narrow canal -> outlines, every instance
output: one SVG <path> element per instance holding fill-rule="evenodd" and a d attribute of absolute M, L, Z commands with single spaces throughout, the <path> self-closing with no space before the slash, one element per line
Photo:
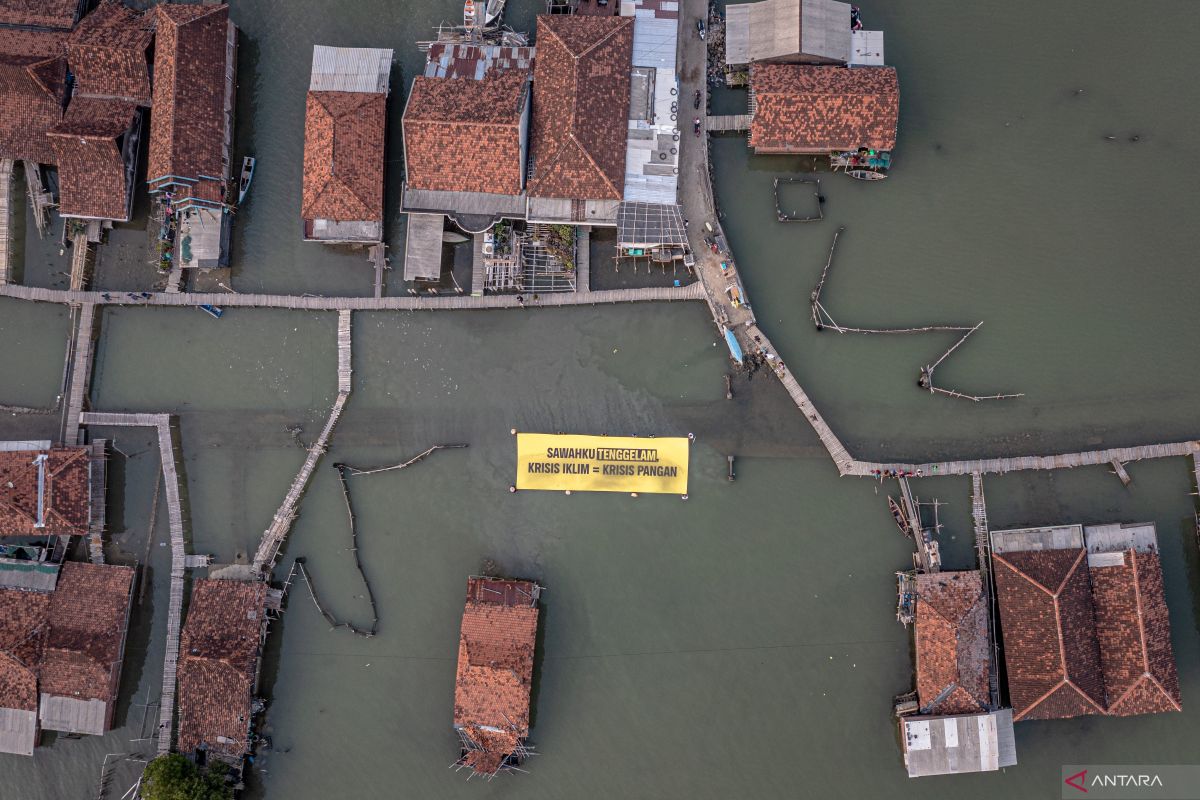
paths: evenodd
<path fill-rule="evenodd" d="M 1005 773 L 908 782 L 891 720 L 891 696 L 912 687 L 909 636 L 894 620 L 894 575 L 910 558 L 873 483 L 841 478 L 781 388 L 766 372 L 734 381 L 735 400 L 724 399 L 725 358 L 701 303 L 552 311 L 355 314 L 355 390 L 281 562 L 303 555 L 334 614 L 369 622 L 332 461 L 393 464 L 438 442 L 469 442 L 404 471 L 354 480 L 363 557 L 380 603 L 380 636 L 367 642 L 327 627 L 300 586 L 273 632 L 265 673 L 274 752 L 256 766 L 252 796 L 304 800 L 332 797 L 725 798 L 886 797 L 918 789 L 929 797 L 1057 798 L 1060 763 L 1189 763 L 1200 731 L 1200 579 L 1187 465 L 1180 460 L 1131 465 L 1129 490 L 1102 468 L 986 480 L 992 527 L 1071 521 L 1156 521 L 1185 713 L 1121 719 L 1082 719 L 1017 725 L 1018 766 Z M 718 199 L 760 321 L 823 413 L 856 455 L 933 457 L 1034 452 L 1196 437 L 1200 379 L 1193 328 L 1200 302 L 1191 232 L 1200 208 L 1185 162 L 1200 115 L 1196 51 L 1200 25 L 1187 3 L 1013 3 L 1002 9 L 929 1 L 862 8 L 867 27 L 886 30 L 888 61 L 900 70 L 902 120 L 894 176 L 878 186 L 822 175 L 826 220 L 807 226 L 774 222 L 770 179 L 797 167 L 791 159 L 749 157 L 740 137 L 714 141 Z M 104 410 L 169 411 L 180 415 L 193 549 L 226 560 L 252 549 L 305 455 L 287 428 L 314 438 L 336 390 L 335 315 L 232 309 L 218 322 L 194 310 L 105 310 L 91 404 Z M 401 100 L 421 59 L 412 42 L 461 12 L 450 0 L 412 4 L 239 1 L 232 12 L 242 31 L 239 151 L 259 156 L 259 174 L 235 235 L 235 289 L 367 294 L 373 276 L 363 256 L 300 243 L 298 221 L 303 97 L 312 43 L 395 47 L 388 185 L 399 185 Z M 486 559 L 547 586 L 529 773 L 475 786 L 446 769 L 458 752 L 450 721 L 464 579 Z M 157 687 L 166 582 L 165 514 L 146 545 L 158 457 L 147 432 L 100 430 L 118 441 L 113 541 L 152 568 L 153 587 L 135 616 L 117 731 L 103 738 L 59 739 L 32 759 L 4 756 L 0 799 L 94 798 L 105 753 L 137 751 L 142 703 Z M 509 429 L 695 435 L 690 499 L 507 493 L 515 460 Z M 50 407 L 58 391 L 68 322 L 63 309 L 0 301 L 0 404 Z M 982 330 L 938 371 L 939 383 L 973 393 L 1024 391 L 1025 399 L 978 405 L 921 394 L 916 371 L 951 344 L 951 336 L 855 337 L 813 331 L 807 301 L 838 225 L 847 226 L 823 300 L 840 322 L 871 326 L 986 321 Z M 918 480 L 915 491 L 944 501 L 946 567 L 972 565 L 968 479 Z M 102 256 L 100 280 L 115 288 L 140 280 L 145 231 L 130 225 Z M 56 243 L 30 241 L 25 250 L 25 283 L 62 284 Z M 52 436 L 54 417 L 0 415 L 3 438 Z M 389 195 L 389 241 L 401 253 L 404 227 Z M 520 0 L 509 19 L 524 28 L 541 4 Z M 725 480 L 725 455 L 738 455 L 736 483 Z M 731 111 L 744 99 L 731 91 L 717 100 Z"/>

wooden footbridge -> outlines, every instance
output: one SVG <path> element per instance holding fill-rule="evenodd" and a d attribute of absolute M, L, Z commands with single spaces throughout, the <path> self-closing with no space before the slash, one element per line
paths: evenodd
<path fill-rule="evenodd" d="M 0 286 L 7 285 L 11 279 L 11 267 L 12 233 L 11 229 L 12 215 L 13 171 L 14 163 L 13 159 L 0 159 Z"/>
<path fill-rule="evenodd" d="M 63 423 L 60 434 L 60 439 L 64 444 L 73 445 L 81 443 L 80 416 L 88 394 L 92 369 L 96 331 L 96 305 L 89 303 L 85 303 L 78 308 L 78 315 L 74 314 L 76 326 L 68 358 L 69 370 L 67 376 L 67 405 L 64 412 Z"/>
<path fill-rule="evenodd" d="M 323 429 L 315 442 L 309 447 L 307 455 L 288 492 L 269 526 L 264 533 L 254 558 L 253 567 L 255 573 L 269 572 L 274 566 L 279 550 L 287 536 L 296 517 L 301 498 L 320 458 L 327 451 L 329 441 L 350 394 L 352 386 L 352 372 L 351 311 L 340 311 L 338 323 L 338 393 Z"/>
<path fill-rule="evenodd" d="M 188 562 L 185 547 L 180 483 L 177 467 L 174 433 L 171 416 L 167 414 L 108 413 L 84 412 L 80 420 L 83 425 L 149 427 L 156 428 L 168 509 L 171 550 L 170 589 L 168 608 L 166 651 L 164 658 L 157 751 L 160 755 L 169 752 L 172 746 L 177 665 L 179 652 L 184 585 L 184 575 Z"/>

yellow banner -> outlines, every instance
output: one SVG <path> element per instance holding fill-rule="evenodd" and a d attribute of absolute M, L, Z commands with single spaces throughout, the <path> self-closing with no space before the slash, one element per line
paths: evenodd
<path fill-rule="evenodd" d="M 683 495 L 687 493 L 689 438 L 651 438 L 517 433 L 517 472 L 516 485 L 517 489 L 665 493 Z"/>

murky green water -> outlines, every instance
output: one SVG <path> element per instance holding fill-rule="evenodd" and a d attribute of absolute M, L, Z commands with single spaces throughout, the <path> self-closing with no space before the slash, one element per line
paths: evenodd
<path fill-rule="evenodd" d="M 441 441 L 469 443 L 401 472 L 352 479 L 363 556 L 380 605 L 380 636 L 368 642 L 327 628 L 300 585 L 271 640 L 265 677 L 275 751 L 254 769 L 254 793 L 269 798 L 385 797 L 674 798 L 892 797 L 918 789 L 932 797 L 1056 797 L 1060 763 L 1188 763 L 1200 731 L 1198 564 L 1188 466 L 1181 460 L 1130 465 L 1135 484 L 1126 490 L 1104 468 L 986 479 L 992 525 L 1151 519 L 1158 524 L 1184 714 L 1017 725 L 1018 765 L 1005 774 L 907 781 L 890 717 L 891 696 L 912 686 L 909 636 L 894 620 L 893 574 L 910 559 L 872 482 L 842 480 L 778 384 L 761 373 L 724 399 L 724 357 L 702 305 L 694 304 L 554 311 L 355 314 L 355 393 L 305 500 L 282 564 L 303 556 L 334 614 L 369 622 L 332 463 L 392 464 Z M 864 9 L 868 27 L 882 27 L 902 84 L 902 127 L 893 179 L 876 186 L 823 175 L 826 221 L 811 226 L 774 223 L 770 179 L 797 166 L 792 158 L 750 158 L 740 137 L 714 142 L 719 201 L 759 319 L 836 431 L 861 456 L 969 456 L 1170 440 L 1198 435 L 1193 221 L 1200 210 L 1185 161 L 1200 116 L 1194 48 L 1200 25 L 1185 3 L 1037 5 L 1023 0 L 1003 11 L 943 1 Z M 288 426 L 315 437 L 336 389 L 333 315 L 231 309 L 219 323 L 193 310 L 124 309 L 104 312 L 91 404 L 105 410 L 170 411 L 179 415 L 193 549 L 227 560 L 252 549 L 304 457 Z M 401 99 L 422 59 L 410 42 L 460 13 L 458 3 L 324 3 L 236 2 L 242 45 L 238 148 L 260 158 L 253 191 L 235 230 L 236 289 L 366 294 L 373 278 L 365 258 L 298 240 L 303 99 L 312 43 L 396 47 L 389 143 L 389 235 L 398 267 L 404 230 L 398 211 Z M 451 722 L 454 663 L 465 578 L 486 559 L 547 585 L 530 773 L 477 785 L 446 769 L 457 753 Z M 135 616 L 118 730 L 103 738 L 58 740 L 31 759 L 1 757 L 0 798 L 94 798 L 104 753 L 143 751 L 140 702 L 157 697 L 166 583 L 165 512 L 146 547 L 158 457 L 147 431 L 93 430 L 116 439 L 112 534 L 125 558 L 150 559 L 152 585 Z M 515 462 L 509 429 L 695 435 L 690 499 L 507 493 Z M 0 404 L 50 406 L 59 390 L 68 318 L 63 310 L 0 301 Z M 838 225 L 846 226 L 823 301 L 840 323 L 872 327 L 986 320 L 983 329 L 937 371 L 939 384 L 973 393 L 1024 391 L 1026 398 L 989 405 L 932 397 L 914 388 L 918 366 L 939 356 L 953 336 L 857 337 L 813 332 L 806 302 Z M 944 500 L 946 566 L 972 566 L 968 480 L 922 480 L 917 491 Z M 137 287 L 143 229 L 122 229 L 101 266 L 101 285 Z M 25 282 L 51 286 L 65 267 L 50 239 L 26 245 Z M 54 417 L 0 417 L 3 437 L 54 436 Z M 118 797 L 137 774 L 125 763 L 112 779 Z M 524 25 L 538 4 L 519 2 L 510 19 Z M 737 482 L 725 480 L 726 454 L 737 454 Z M 745 100 L 732 91 L 717 99 L 729 111 Z"/>

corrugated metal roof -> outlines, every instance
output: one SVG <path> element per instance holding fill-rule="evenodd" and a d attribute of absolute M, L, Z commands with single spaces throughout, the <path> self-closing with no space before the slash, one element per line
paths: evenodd
<path fill-rule="evenodd" d="M 666 68 L 674 72 L 677 44 L 678 20 L 639 16 L 634 20 L 634 34 L 632 64 L 636 66 Z"/>
<path fill-rule="evenodd" d="M 315 45 L 313 53 L 312 71 L 309 91 L 334 91 L 376 93 L 388 93 L 393 49 L 357 48 L 343 48 Z"/>
<path fill-rule="evenodd" d="M 419 279 L 424 280 L 436 280 L 440 278 L 441 270 L 444 218 L 442 214 L 409 213 L 406 236 L 404 268 L 404 279 L 410 281 Z"/>
<path fill-rule="evenodd" d="M 884 45 L 884 31 L 873 31 L 859 30 L 851 32 L 851 43 L 850 66 L 885 66 Z"/>

